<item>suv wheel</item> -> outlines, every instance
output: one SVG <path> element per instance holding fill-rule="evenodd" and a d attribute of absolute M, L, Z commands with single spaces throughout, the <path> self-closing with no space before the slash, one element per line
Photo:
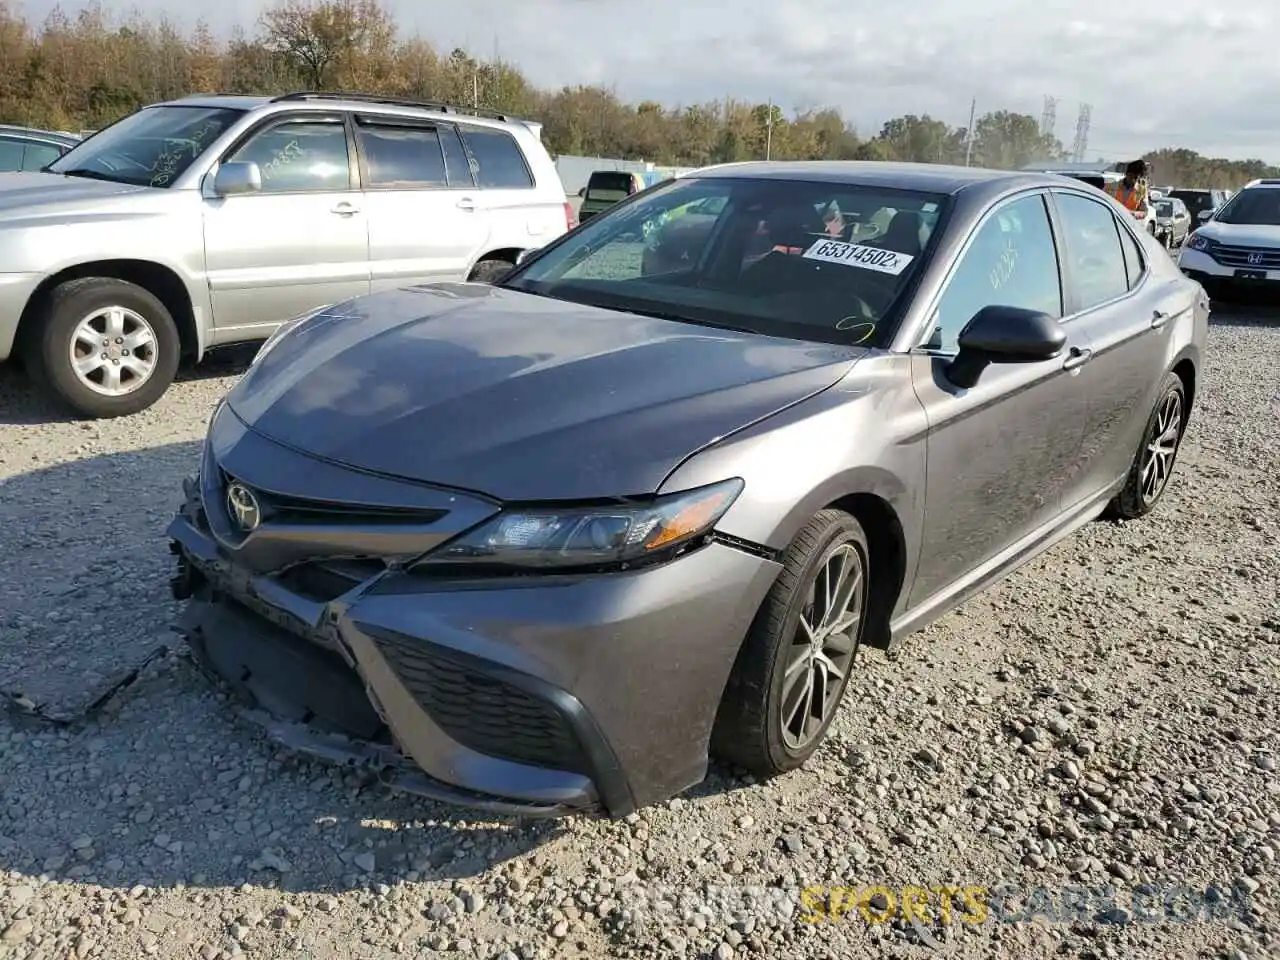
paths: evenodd
<path fill-rule="evenodd" d="M 514 265 L 506 260 L 496 259 L 483 259 L 476 264 L 468 277 L 468 282 L 491 283 L 498 282 L 514 269 Z"/>
<path fill-rule="evenodd" d="M 138 285 L 111 278 L 83 278 L 61 284 L 51 294 L 43 324 L 29 339 L 25 355 L 32 374 L 66 406 L 89 418 L 109 418 L 136 413 L 154 404 L 173 381 L 179 363 L 180 342 L 175 322 L 167 309 L 154 295 Z"/>
<path fill-rule="evenodd" d="M 739 653 L 723 697 L 712 736 L 712 753 L 761 777 L 770 777 L 799 767 L 819 748 L 834 718 L 849 680 L 864 623 L 869 577 L 867 539 L 857 519 L 839 510 L 822 510 L 798 534 L 783 557 L 783 567 L 757 615 Z"/>

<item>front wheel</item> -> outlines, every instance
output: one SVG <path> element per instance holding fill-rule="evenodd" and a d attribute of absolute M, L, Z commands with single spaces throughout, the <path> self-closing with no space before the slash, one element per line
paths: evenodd
<path fill-rule="evenodd" d="M 1157 402 L 1149 417 L 1139 449 L 1136 453 L 1124 486 L 1110 505 L 1109 513 L 1121 519 L 1136 519 L 1150 512 L 1163 496 L 1172 473 L 1188 415 L 1186 392 L 1181 380 L 1176 374 L 1168 373 L 1162 383 Z"/>
<path fill-rule="evenodd" d="M 180 356 L 180 339 L 174 319 L 162 302 L 143 287 L 113 278 L 88 278 L 69 281 L 53 289 L 42 324 L 27 341 L 25 356 L 30 372 L 56 399 L 80 415 L 91 418 L 111 418 L 136 413 L 154 404 L 166 392 L 176 373 Z"/>
<path fill-rule="evenodd" d="M 757 615 L 737 657 L 719 709 L 711 744 L 713 754 L 766 779 L 802 766 L 826 737 L 849 681 L 864 622 L 869 580 L 867 537 L 857 519 L 844 512 L 830 509 L 819 512 L 796 536 L 783 558 L 783 567 Z"/>
<path fill-rule="evenodd" d="M 477 262 L 468 277 L 469 282 L 487 283 L 492 284 L 501 280 L 514 269 L 514 265 L 508 261 L 497 259 L 485 259 Z"/>

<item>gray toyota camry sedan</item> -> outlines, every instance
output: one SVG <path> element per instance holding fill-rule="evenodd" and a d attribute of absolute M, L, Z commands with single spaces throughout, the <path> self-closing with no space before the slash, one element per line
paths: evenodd
<path fill-rule="evenodd" d="M 171 525 L 176 596 L 190 599 L 180 624 L 196 659 L 277 741 L 324 758 L 372 766 L 390 786 L 500 814 L 628 813 L 701 781 L 713 756 L 767 778 L 801 766 L 825 738 L 863 644 L 886 649 L 1105 511 L 1126 520 L 1148 513 L 1164 495 L 1199 383 L 1209 315 L 1204 292 L 1104 194 L 1067 178 L 926 165 L 819 163 L 746 163 L 705 169 L 639 193 L 536 253 L 495 284 L 440 283 L 367 295 L 299 318 L 275 334 L 212 417 L 199 468 Z"/>

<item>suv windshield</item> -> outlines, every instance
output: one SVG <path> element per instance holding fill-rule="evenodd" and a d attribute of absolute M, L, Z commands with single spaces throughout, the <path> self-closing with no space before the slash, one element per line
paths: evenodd
<path fill-rule="evenodd" d="M 819 342 L 882 346 L 893 333 L 892 315 L 905 289 L 923 265 L 945 201 L 940 195 L 845 184 L 739 179 L 694 178 L 674 181 L 602 214 L 516 271 L 500 285 L 562 300 L 704 325 Z"/>
<path fill-rule="evenodd" d="M 1215 222 L 1244 225 L 1261 225 L 1280 226 L 1280 189 L 1270 188 L 1255 188 L 1243 190 L 1221 207 L 1214 217 Z"/>
<path fill-rule="evenodd" d="M 591 175 L 584 199 L 614 202 L 620 201 L 629 196 L 632 183 L 631 174 L 623 172 L 613 173 L 596 172 Z"/>
<path fill-rule="evenodd" d="M 48 168 L 52 173 L 154 187 L 168 187 L 223 133 L 243 116 L 243 111 L 235 109 L 171 105 L 144 108 L 93 135 L 75 147 Z"/>
<path fill-rule="evenodd" d="M 1172 203 L 1167 201 L 1159 201 L 1155 204 L 1157 215 L 1161 217 L 1172 217 L 1176 214 Z"/>

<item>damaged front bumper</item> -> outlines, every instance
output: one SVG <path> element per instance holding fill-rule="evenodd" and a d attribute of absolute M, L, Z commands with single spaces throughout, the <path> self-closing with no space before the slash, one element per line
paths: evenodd
<path fill-rule="evenodd" d="M 624 815 L 681 791 L 705 777 L 709 737 L 719 699 L 742 637 L 777 572 L 777 563 L 714 543 L 666 565 L 605 576 L 436 581 L 406 572 L 395 564 L 369 563 L 339 549 L 335 540 L 365 535 L 349 524 L 267 522 L 240 542 L 222 532 L 229 516 L 215 514 L 227 491 L 214 487 L 233 475 L 263 491 L 263 477 L 324 500 L 338 488 L 367 481 L 322 476 L 332 465 L 296 463 L 298 455 L 237 427 L 239 452 L 213 458 L 207 449 L 200 479 L 186 481 L 184 504 L 167 529 L 178 568 L 171 584 L 176 597 L 189 601 L 179 624 L 197 663 L 245 706 L 245 714 L 283 746 L 339 764 L 370 768 L 390 787 L 501 816 Z M 489 509 L 449 494 L 454 523 L 473 523 L 471 512 Z"/>

